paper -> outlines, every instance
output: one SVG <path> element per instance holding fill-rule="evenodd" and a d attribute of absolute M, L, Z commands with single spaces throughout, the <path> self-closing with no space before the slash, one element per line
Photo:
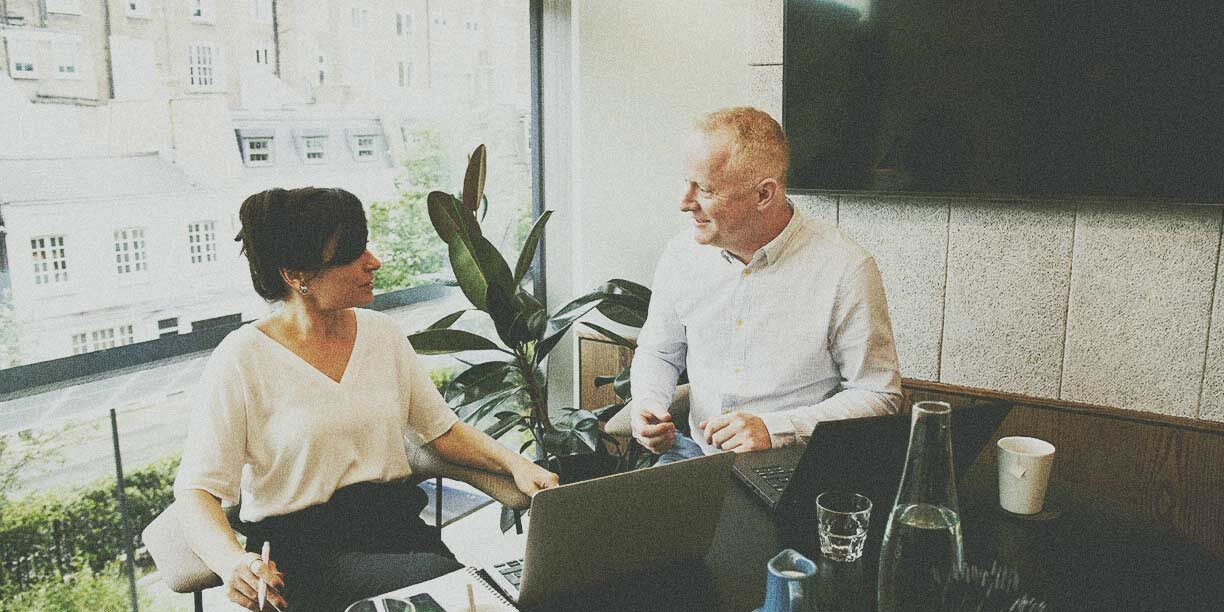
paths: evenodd
<path fill-rule="evenodd" d="M 429 593 L 446 612 L 469 612 L 468 585 L 472 585 L 476 612 L 515 612 L 516 608 L 510 604 L 478 575 L 475 568 L 467 567 L 437 578 L 385 594 L 403 599 L 421 593 Z"/>

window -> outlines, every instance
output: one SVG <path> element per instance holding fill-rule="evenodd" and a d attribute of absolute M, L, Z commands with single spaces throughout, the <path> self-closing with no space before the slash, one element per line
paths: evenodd
<path fill-rule="evenodd" d="M 425 328 L 440 314 L 466 308 L 466 297 L 435 286 L 451 275 L 445 246 L 429 223 L 426 195 L 440 185 L 459 190 L 467 154 L 480 141 L 489 144 L 489 211 L 482 223 L 487 237 L 513 262 L 531 225 L 531 74 L 528 0 L 432 0 L 428 15 L 423 1 L 276 2 L 283 79 L 274 82 L 261 62 L 276 66 L 273 32 L 257 0 L 110 0 L 116 93 L 123 103 L 81 107 L 66 99 L 44 100 L 26 120 L 45 123 L 62 109 L 72 127 L 71 150 L 53 150 L 57 138 L 23 148 L 0 126 L 0 177 L 36 168 L 44 180 L 0 181 L 0 211 L 8 240 L 12 292 L 0 308 L 0 340 L 0 435 L 23 436 L 15 448 L 34 448 L 28 437 L 68 433 L 70 462 L 51 448 L 20 469 L 18 494 L 84 503 L 103 523 L 120 525 L 117 509 L 98 509 L 91 500 L 115 498 L 115 463 L 121 451 L 127 497 L 165 506 L 174 474 L 160 466 L 182 453 L 193 391 L 211 349 L 235 326 L 272 311 L 256 294 L 234 236 L 241 228 L 237 214 L 241 198 L 267 187 L 327 183 L 367 197 L 371 243 L 385 252 L 405 254 L 383 262 L 374 308 L 391 310 L 406 334 Z M 0 27 L 0 99 L 6 77 L 34 94 L 90 97 L 102 69 L 101 6 L 97 0 L 78 0 L 83 16 L 49 15 L 46 28 L 39 27 L 39 0 L 7 0 L 9 27 Z M 90 559 L 119 559 L 144 526 L 138 511 L 105 538 L 88 538 L 80 521 L 55 521 L 64 507 L 31 527 L 58 537 L 56 555 L 40 554 L 39 541 L 0 547 L 6 559 L 23 559 L 21 576 L 49 577 L 52 582 L 7 582 L 2 597 L 31 607 L 128 609 L 128 578 L 108 569 L 81 580 Z M 446 103 L 462 96 L 462 76 L 484 47 L 500 87 L 497 99 L 464 106 Z M 145 578 L 154 568 L 138 562 L 132 566 L 139 601 L 157 601 L 139 608 L 192 610 L 191 595 L 172 595 Z M 170 158 L 121 153 L 158 150 L 169 129 L 167 108 L 173 99 L 175 130 L 189 134 Z M 80 180 L 56 181 L 76 169 L 90 176 L 135 177 L 118 196 Z M 76 80 L 57 80 L 56 42 L 77 42 Z M 229 180 L 199 180 L 219 161 L 239 168 Z M 368 8 L 366 28 L 355 36 L 348 21 L 352 6 Z M 464 18 L 481 20 L 480 46 L 463 33 Z M 435 29 L 431 20 L 440 10 L 455 18 L 455 31 Z M 433 49 L 439 76 L 427 90 L 426 50 Z M 118 445 L 112 444 L 110 409 L 115 408 Z M 125 243 L 130 272 L 118 272 Z M 397 86 L 399 61 L 404 61 L 405 89 Z M 248 168 L 246 137 L 256 166 Z M 170 206 L 163 193 L 178 193 Z"/>
<path fill-rule="evenodd" d="M 35 46 L 31 40 L 15 38 L 9 35 L 6 40 L 10 66 L 10 76 L 14 78 L 37 78 L 35 56 Z"/>
<path fill-rule="evenodd" d="M 303 139 L 303 145 L 305 153 L 305 159 L 306 163 L 322 163 L 325 159 L 325 149 L 327 140 L 327 136 L 308 136 Z"/>
<path fill-rule="evenodd" d="M 396 26 L 396 33 L 400 36 L 411 36 L 413 27 L 413 14 L 399 13 L 395 16 L 397 17 Z"/>
<path fill-rule="evenodd" d="M 218 82 L 216 67 L 219 54 L 219 50 L 208 44 L 189 45 L 188 54 L 188 83 L 190 88 L 198 90 L 209 90 L 218 88 Z"/>
<path fill-rule="evenodd" d="M 401 87 L 405 87 L 410 79 L 410 72 L 405 62 L 401 61 L 398 64 L 398 85 Z"/>
<path fill-rule="evenodd" d="M 212 0 L 191 0 L 190 5 L 190 14 L 193 21 L 208 22 L 213 22 Z"/>
<path fill-rule="evenodd" d="M 97 329 L 89 332 L 73 334 L 72 339 L 73 354 L 79 354 L 121 346 L 129 345 L 134 343 L 134 325 L 123 325 L 118 327 Z"/>
<path fill-rule="evenodd" d="M 188 224 L 188 241 L 190 260 L 192 264 L 208 263 L 216 261 L 216 238 L 215 221 L 209 220 L 195 222 Z"/>
<path fill-rule="evenodd" d="M 179 333 L 177 316 L 172 318 L 162 319 L 158 321 L 158 333 L 159 337 L 165 337 L 175 335 Z"/>
<path fill-rule="evenodd" d="M 127 16 L 133 18 L 142 18 L 147 19 L 149 16 L 149 4 L 152 0 L 127 0 L 125 3 L 125 11 Z"/>
<path fill-rule="evenodd" d="M 253 0 L 254 12 L 254 17 L 257 22 L 266 23 L 272 23 L 272 0 Z"/>
<path fill-rule="evenodd" d="M 31 239 L 31 253 L 33 262 L 34 280 L 34 285 L 44 285 L 67 282 L 68 278 L 65 238 L 62 234 L 54 236 L 39 236 Z"/>
<path fill-rule="evenodd" d="M 79 79 L 78 66 L 79 44 L 72 42 L 56 42 L 52 44 L 52 53 L 56 70 L 55 77 L 61 79 Z"/>
<path fill-rule="evenodd" d="M 72 15 L 81 15 L 81 5 L 80 0 L 46 0 L 45 6 L 48 13 Z"/>
<path fill-rule="evenodd" d="M 357 134 L 352 137 L 353 157 L 359 161 L 369 161 L 377 158 L 377 144 L 378 136 L 371 134 Z"/>
<path fill-rule="evenodd" d="M 479 21 L 475 20 L 466 20 L 464 26 L 466 31 L 473 34 L 479 31 Z"/>
<path fill-rule="evenodd" d="M 242 143 L 245 166 L 269 166 L 273 164 L 272 151 L 273 137 L 243 137 Z"/>
<path fill-rule="evenodd" d="M 352 22 L 352 27 L 356 30 L 362 30 L 366 29 L 368 21 L 369 11 L 367 8 L 356 7 L 351 10 Z"/>
<path fill-rule="evenodd" d="M 266 66 L 270 65 L 270 50 L 268 46 L 255 47 L 254 54 L 255 64 Z"/>
<path fill-rule="evenodd" d="M 147 255 L 143 228 L 125 228 L 114 231 L 114 241 L 115 262 L 117 274 L 128 275 L 147 271 Z"/>

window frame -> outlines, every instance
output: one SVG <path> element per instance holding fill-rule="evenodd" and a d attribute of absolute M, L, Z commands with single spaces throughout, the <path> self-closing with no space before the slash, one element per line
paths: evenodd
<path fill-rule="evenodd" d="M 69 261 L 66 234 L 43 234 L 30 237 L 30 256 L 35 268 L 32 272 L 34 281 L 31 285 L 40 290 L 52 287 L 61 287 L 68 286 L 72 279 L 69 273 Z M 55 258 L 54 253 L 58 247 L 61 257 Z M 50 268 L 42 270 L 38 269 L 40 263 Z M 35 241 L 44 241 L 50 242 L 35 246 Z M 39 276 L 46 275 L 46 281 L 39 281 Z M 54 244 L 55 239 L 59 239 L 59 244 Z M 56 263 L 62 264 L 58 269 Z M 41 251 L 42 257 L 37 256 Z M 53 256 L 48 257 L 49 252 Z"/>
<path fill-rule="evenodd" d="M 243 164 L 247 167 L 266 167 L 275 165 L 275 157 L 274 153 L 275 143 L 275 135 L 242 135 L 240 139 Z M 266 159 L 252 159 L 252 155 L 266 155 Z M 260 142 L 260 146 L 253 147 L 253 145 Z M 260 151 L 252 154 L 253 150 Z"/>

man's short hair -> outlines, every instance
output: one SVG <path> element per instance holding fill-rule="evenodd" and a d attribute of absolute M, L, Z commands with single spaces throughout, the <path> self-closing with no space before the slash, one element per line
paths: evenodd
<path fill-rule="evenodd" d="M 789 162 L 789 145 L 780 125 L 768 113 L 752 107 L 732 107 L 711 112 L 698 119 L 695 126 L 707 135 L 726 130 L 731 135 L 733 144 L 730 158 L 727 163 L 729 173 L 746 180 L 773 177 L 784 191 Z"/>

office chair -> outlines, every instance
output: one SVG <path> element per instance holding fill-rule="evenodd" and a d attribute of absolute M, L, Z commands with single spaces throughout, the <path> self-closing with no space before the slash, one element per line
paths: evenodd
<path fill-rule="evenodd" d="M 222 585 L 222 581 L 189 547 L 183 534 L 184 526 L 180 524 L 176 503 L 172 503 L 142 531 L 142 539 L 164 581 L 173 592 L 193 593 L 195 612 L 203 612 L 202 590 Z M 517 488 L 512 477 L 452 463 L 444 459 L 431 449 L 417 444 L 413 441 L 406 441 L 405 446 L 412 472 L 412 481 L 419 482 L 432 478 L 436 481 L 435 525 L 442 526 L 442 495 L 441 478 L 447 478 L 466 482 L 515 511 L 516 515 L 530 506 L 530 499 Z M 234 525 L 237 520 L 237 506 L 227 509 L 227 516 Z"/>

